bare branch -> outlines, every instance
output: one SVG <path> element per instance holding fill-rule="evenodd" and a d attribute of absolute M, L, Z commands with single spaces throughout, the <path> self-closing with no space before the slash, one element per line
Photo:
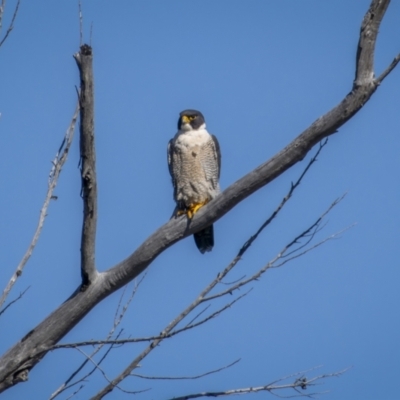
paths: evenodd
<path fill-rule="evenodd" d="M 122 332 L 122 330 L 118 333 L 115 340 L 111 342 L 111 337 L 113 336 L 116 329 L 121 322 L 132 300 L 145 276 L 144 274 L 137 284 L 136 281 L 134 287 L 130 296 L 124 305 L 121 310 L 121 305 L 127 286 L 126 286 L 121 294 L 119 302 L 116 311 L 114 319 L 114 323 L 112 328 L 108 334 L 105 340 L 100 343 L 95 344 L 99 346 L 89 355 L 92 359 L 95 355 L 95 354 L 99 352 L 106 343 L 111 345 L 109 348 L 100 360 L 98 364 L 100 365 L 104 360 L 115 345 L 119 344 L 118 340 Z M 78 367 L 62 385 L 50 396 L 49 400 L 51 400 L 58 396 L 62 392 L 78 384 L 85 381 L 89 376 L 93 374 L 96 369 L 96 366 L 89 372 L 77 381 L 70 383 L 83 368 L 85 367 L 89 360 L 87 357 L 84 362 Z M 69 346 L 72 348 L 77 346 Z"/>
<path fill-rule="evenodd" d="M 190 325 L 196 321 L 202 314 L 210 308 L 211 304 L 208 305 L 196 315 L 186 324 L 186 327 Z"/>
<path fill-rule="evenodd" d="M 241 298 L 248 294 L 246 293 L 236 299 L 224 307 L 202 320 L 194 324 L 188 325 L 181 329 L 173 330 L 183 319 L 201 303 L 229 294 L 243 286 L 259 278 L 265 271 L 273 266 L 293 245 L 297 243 L 299 239 L 307 235 L 312 229 L 318 225 L 321 221 L 340 201 L 343 197 L 334 201 L 326 211 L 313 224 L 294 239 L 280 251 L 278 255 L 264 267 L 251 277 L 234 285 L 225 291 L 205 297 L 231 270 L 237 263 L 241 256 L 249 247 L 248 245 L 244 251 L 239 253 L 224 271 L 218 274 L 217 278 L 212 281 L 201 293 L 192 304 L 191 304 L 166 327 L 157 338 L 154 339 L 144 351 L 140 354 L 111 382 L 94 396 L 91 400 L 99 400 L 112 391 L 114 387 L 127 377 L 150 352 L 159 345 L 162 340 L 183 331 L 193 328 L 202 324 L 219 314 Z M 301 178 L 304 176 L 302 173 Z"/>
<path fill-rule="evenodd" d="M 87 354 L 82 350 L 80 348 L 76 348 L 76 350 L 77 350 L 82 354 L 94 365 L 95 369 L 96 370 L 100 371 L 103 376 L 107 381 L 111 383 L 104 370 L 100 367 L 100 363 L 96 363 L 91 356 Z M 115 389 L 116 388 L 125 393 L 130 394 L 137 394 L 142 393 L 148 390 L 148 389 L 137 391 L 130 391 L 123 389 L 118 385 L 115 385 Z"/>
<path fill-rule="evenodd" d="M 51 199 L 53 199 L 53 192 L 58 182 L 58 179 L 63 166 L 67 160 L 68 154 L 73 138 L 77 118 L 79 110 L 79 104 L 77 104 L 75 111 L 59 150 L 56 155 L 54 160 L 52 162 L 52 168 L 49 175 L 49 181 L 46 196 L 40 213 L 38 225 L 35 232 L 32 240 L 26 252 L 3 292 L 0 302 L 0 307 L 3 305 L 12 288 L 21 274 L 35 247 L 40 236 L 48 210 Z"/>
<path fill-rule="evenodd" d="M 300 239 L 308 236 L 314 229 L 318 228 L 322 221 L 330 212 L 330 211 L 344 199 L 346 195 L 346 193 L 339 198 L 335 199 L 332 203 L 316 221 L 309 227 L 295 238 L 287 245 L 287 249 L 298 243 Z M 311 235 L 311 240 L 313 237 L 313 232 Z"/>
<path fill-rule="evenodd" d="M 81 267 L 82 283 L 81 290 L 86 290 L 87 286 L 91 284 L 98 275 L 95 264 L 95 244 L 97 221 L 97 188 L 95 146 L 94 127 L 94 85 L 92 61 L 92 48 L 87 45 L 82 45 L 79 52 L 74 55 L 76 61 L 80 72 L 81 85 L 80 104 L 81 109 L 80 126 L 80 146 L 81 166 L 82 188 L 82 195 L 84 207 L 81 246 Z"/>
<path fill-rule="evenodd" d="M 137 374 L 129 374 L 134 377 L 138 377 L 143 379 L 154 380 L 193 380 L 205 377 L 205 376 L 220 372 L 221 371 L 227 369 L 231 367 L 240 361 L 242 359 L 238 359 L 233 362 L 227 365 L 222 367 L 215 370 L 209 371 L 205 373 L 199 375 L 191 376 L 171 377 L 161 376 L 148 376 Z"/>
<path fill-rule="evenodd" d="M 242 280 L 247 276 L 245 275 L 241 276 L 241 277 L 229 282 L 222 282 L 221 280 L 220 284 L 222 285 L 229 286 L 234 284 Z"/>
<path fill-rule="evenodd" d="M 306 236 L 312 229 L 318 225 L 321 221 L 340 201 L 343 197 L 342 198 L 335 200 L 329 207 L 313 224 L 294 239 L 289 243 L 270 261 L 262 268 L 254 274 L 248 278 L 241 281 L 233 285 L 227 289 L 221 292 L 203 298 L 202 302 L 210 301 L 216 298 L 224 296 L 228 294 L 232 294 L 232 292 L 246 285 L 251 282 L 258 280 L 267 270 L 279 266 L 274 264 L 279 260 L 283 258 L 287 251 L 294 245 L 302 238 Z M 323 240 L 300 254 L 291 257 L 278 265 L 281 266 L 294 259 L 300 256 L 305 254 L 313 249 L 330 240 L 337 236 L 344 231 L 340 231 L 340 233 L 334 234 Z"/>
<path fill-rule="evenodd" d="M 239 252 L 238 256 L 242 256 L 244 253 L 251 245 L 258 236 L 272 221 L 276 217 L 287 201 L 291 198 L 294 191 L 299 185 L 311 166 L 317 161 L 317 158 L 325 145 L 327 144 L 328 140 L 327 138 L 325 141 L 321 142 L 318 150 L 314 156 L 311 159 L 296 182 L 292 184 L 290 189 L 286 196 L 284 197 L 279 205 L 269 218 L 264 222 L 258 230 L 242 247 Z"/>
<path fill-rule="evenodd" d="M 6 1 L 7 0 L 2 0 L 0 7 L 0 32 L 1 34 L 2 24 L 2 23 L 4 12 Z"/>
<path fill-rule="evenodd" d="M 353 224 L 329 236 L 312 246 L 299 253 L 297 253 L 289 258 L 278 264 L 271 266 L 271 268 L 278 268 L 289 262 L 306 254 L 318 247 L 333 239 L 339 238 L 341 234 L 353 227 L 356 224 Z"/>
<path fill-rule="evenodd" d="M 83 18 L 82 9 L 81 0 L 79 0 L 78 4 L 79 12 L 79 17 L 80 35 L 80 48 L 83 44 Z"/>
<path fill-rule="evenodd" d="M 66 400 L 68 400 L 74 397 L 84 386 L 85 385 L 81 385 L 78 389 L 74 391 L 71 395 L 66 398 Z"/>
<path fill-rule="evenodd" d="M 13 29 L 14 28 L 14 24 L 18 11 L 20 4 L 20 0 L 18 0 L 14 12 L 12 19 L 3 39 L 0 42 L 0 48 L 6 40 Z M 6 1 L 2 0 L 2 3 L 0 7 L 0 31 L 1 31 L 5 5 Z"/>
<path fill-rule="evenodd" d="M 220 315 L 221 313 L 229 308 L 238 301 L 240 300 L 253 290 L 252 289 L 252 288 L 246 292 L 219 309 L 200 321 L 195 323 L 192 322 L 187 324 L 185 327 L 175 330 L 171 332 L 170 336 L 172 336 L 187 330 L 190 329 L 194 328 L 201 325 L 214 318 Z"/>
<path fill-rule="evenodd" d="M 335 373 L 323 374 L 309 379 L 305 377 L 304 372 L 300 372 L 296 374 L 291 375 L 291 377 L 299 377 L 293 382 L 279 385 L 275 384 L 288 379 L 290 377 L 286 377 L 279 379 L 271 384 L 268 384 L 263 386 L 235 389 L 231 389 L 223 391 L 213 392 L 204 392 L 186 395 L 184 396 L 176 397 L 168 400 L 187 400 L 204 397 L 217 397 L 264 392 L 268 392 L 282 398 L 303 397 L 313 398 L 316 394 L 321 394 L 321 392 L 315 393 L 301 393 L 298 389 L 306 390 L 308 388 L 316 385 L 316 383 L 332 377 L 338 377 L 344 373 L 349 369 L 346 369 Z M 291 389 L 298 393 L 297 395 L 281 396 L 273 392 Z"/>
<path fill-rule="evenodd" d="M 104 370 L 100 367 L 100 363 L 96 363 L 90 355 L 85 353 L 84 351 L 79 348 L 76 348 L 76 350 L 86 357 L 86 359 L 90 361 L 95 367 L 95 369 L 99 370 L 105 379 L 109 382 L 111 382 L 109 378 L 107 376 Z"/>
<path fill-rule="evenodd" d="M 59 386 L 59 388 L 51 394 L 49 400 L 53 400 L 55 398 L 63 392 L 80 383 L 84 381 L 96 371 L 97 365 L 89 372 L 77 381 L 70 383 L 85 366 L 86 366 L 90 359 L 93 359 L 94 355 L 100 351 L 104 344 L 102 343 L 90 354 L 90 358 L 86 358 L 81 364 L 69 377 L 63 384 Z M 99 359 L 98 365 L 100 365 L 104 360 L 112 349 L 114 345 L 112 344 L 100 360 Z M 118 339 L 123 330 L 115 337 Z"/>
<path fill-rule="evenodd" d="M 210 320 L 214 318 L 229 308 L 238 301 L 249 293 L 253 289 L 247 290 L 247 292 L 233 300 L 224 306 L 220 308 L 202 320 L 196 323 L 193 321 L 202 313 L 200 313 L 188 323 L 185 327 L 172 331 L 167 334 L 163 334 L 147 337 L 121 339 L 117 339 L 93 340 L 71 343 L 59 344 L 54 345 L 51 350 L 63 349 L 79 347 L 101 345 L 109 344 L 116 345 L 121 345 L 131 343 L 147 342 L 157 340 L 163 340 L 177 335 L 178 334 L 201 325 Z M 201 311 L 204 312 L 205 310 Z"/>
<path fill-rule="evenodd" d="M 167 326 L 161 333 L 158 338 L 154 339 L 142 353 L 141 353 L 115 378 L 104 388 L 91 398 L 93 400 L 97 400 L 102 399 L 105 395 L 109 393 L 123 380 L 128 376 L 131 375 L 131 371 L 138 367 L 140 361 L 141 361 L 166 338 L 170 337 L 175 334 L 179 333 L 179 331 L 185 331 L 201 324 L 214 317 L 229 307 L 241 298 L 247 294 L 247 293 L 239 297 L 221 309 L 211 315 L 204 320 L 190 326 L 186 326 L 180 330 L 173 332 L 172 331 L 186 316 L 200 304 L 204 295 L 214 287 L 218 283 L 218 279 L 222 279 L 222 276 L 212 282 L 212 284 L 207 287 L 194 302 L 190 305 Z"/>
<path fill-rule="evenodd" d="M 393 60 L 392 62 L 387 68 L 376 80 L 376 82 L 378 85 L 382 83 L 383 81 L 397 65 L 399 63 L 400 59 L 400 54 L 398 54 Z"/>
<path fill-rule="evenodd" d="M 385 1 L 377 0 L 372 1 L 369 9 L 365 15 L 361 26 L 357 52 L 356 59 L 356 70 L 354 84 L 354 88 L 361 86 L 375 86 L 374 77 L 374 55 L 376 40 L 380 24 L 383 17 L 389 4 L 390 0 Z"/>
<path fill-rule="evenodd" d="M 6 305 L 1 311 L 0 309 L 0 316 L 10 307 L 19 300 L 20 300 L 30 287 L 29 285 L 24 291 L 19 294 L 19 296 Z"/>
<path fill-rule="evenodd" d="M 204 323 L 217 316 L 243 297 L 249 292 L 247 292 L 237 298 L 199 322 L 193 324 L 193 320 L 183 328 L 175 330 L 172 329 L 195 308 L 204 301 L 227 294 L 256 279 L 269 268 L 273 266 L 275 262 L 285 254 L 285 251 L 281 251 L 280 255 L 263 269 L 251 278 L 232 287 L 220 294 L 206 298 L 203 297 L 211 291 L 214 286 L 221 281 L 236 264 L 241 257 L 250 246 L 248 245 L 242 247 L 239 253 L 228 267 L 221 273 L 217 277 L 202 294 L 203 298 L 201 296 L 177 317 L 174 326 L 170 326 L 158 336 L 143 338 L 136 338 L 113 340 L 89 341 L 77 343 L 60 345 L 56 345 L 51 349 L 64 348 L 72 348 L 80 346 L 94 345 L 135 343 L 141 341 L 152 341 L 148 348 L 140 355 L 136 359 L 135 368 L 142 359 L 146 356 L 157 346 L 153 345 L 156 340 L 159 344 L 164 339 L 169 338 L 189 329 L 194 328 Z M 252 242 L 257 238 L 262 229 L 264 229 L 282 208 L 285 203 L 291 198 L 294 191 L 299 185 L 309 169 L 316 161 L 319 154 L 326 142 L 321 144 L 319 149 L 315 156 L 309 162 L 297 181 L 291 187 L 288 193 L 284 198 L 279 206 L 257 232 L 257 234 L 252 236 Z M 121 375 L 113 380 L 107 387 L 110 388 L 120 378 L 125 379 L 133 369 L 131 364 Z M 302 235 L 299 235 L 286 249 L 291 247 Z M 311 230 L 311 227 L 301 234 L 305 235 Z M 339 202 L 336 200 L 329 210 Z M 321 221 L 321 217 L 316 221 Z M 322 215 L 325 216 L 327 212 Z M 199 316 L 198 314 L 195 319 Z"/>

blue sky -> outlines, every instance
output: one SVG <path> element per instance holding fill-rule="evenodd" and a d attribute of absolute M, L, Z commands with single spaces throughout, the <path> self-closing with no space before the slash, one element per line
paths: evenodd
<path fill-rule="evenodd" d="M 111 2 L 83 0 L 85 39 L 93 22 L 97 164 L 99 188 L 99 214 L 96 257 L 99 270 L 105 270 L 132 253 L 143 240 L 170 218 L 174 205 L 166 158 L 167 141 L 175 134 L 179 111 L 188 108 L 200 109 L 205 116 L 208 129 L 218 137 L 222 151 L 221 185 L 223 189 L 275 154 L 315 120 L 336 105 L 351 89 L 360 24 L 369 4 L 368 0 L 324 2 L 314 0 L 281 2 L 225 0 L 217 1 L 125 1 Z M 262 385 L 289 374 L 323 364 L 321 374 L 353 366 L 343 377 L 326 381 L 318 390 L 330 392 L 323 399 L 397 399 L 400 350 L 398 242 L 400 235 L 398 170 L 400 166 L 399 71 L 397 67 L 359 113 L 334 135 L 286 208 L 250 249 L 229 279 L 251 274 L 271 259 L 291 239 L 311 224 L 336 198 L 347 192 L 346 198 L 332 213 L 320 239 L 356 222 L 356 226 L 339 238 L 279 269 L 269 271 L 245 298 L 209 324 L 166 341 L 141 363 L 140 374 L 172 376 L 197 375 L 241 359 L 240 363 L 221 373 L 196 381 L 144 381 L 132 378 L 121 385 L 128 390 L 152 389 L 142 395 L 142 399 L 165 399 L 194 392 Z M 0 50 L 0 145 L 1 281 L 4 287 L 31 240 L 46 190 L 48 173 L 75 106 L 79 72 L 71 55 L 79 49 L 79 19 L 75 1 L 40 1 L 22 1 L 14 31 Z M 243 202 L 215 224 L 215 248 L 210 254 L 200 255 L 191 238 L 183 240 L 158 257 L 149 270 L 122 324 L 125 337 L 157 334 L 224 268 L 280 201 L 312 155 Z M 1 352 L 5 351 L 73 293 L 80 281 L 79 254 L 82 211 L 78 165 L 78 143 L 76 139 L 63 172 L 39 244 L 10 298 L 31 285 L 23 299 L 1 317 Z M 51 353 L 31 372 L 29 381 L 5 392 L 3 398 L 47 399 L 83 359 L 81 354 L 70 349 Z M 67 342 L 104 337 L 112 325 L 119 291 L 98 305 L 63 341 Z M 400 3 L 392 2 L 382 24 L 376 50 L 376 74 L 381 73 L 399 51 Z M 110 378 L 115 377 L 143 346 L 130 344 L 114 352 L 103 366 Z M 76 398 L 87 399 L 107 383 L 98 372 Z M 5 27 L 15 2 L 7 2 Z M 106 398 L 121 399 L 130 397 L 116 391 Z M 244 395 L 242 399 L 261 398 L 265 395 Z"/>

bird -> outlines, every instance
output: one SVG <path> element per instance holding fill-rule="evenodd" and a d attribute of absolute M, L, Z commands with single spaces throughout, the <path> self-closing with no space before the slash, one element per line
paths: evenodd
<path fill-rule="evenodd" d="M 168 164 L 173 186 L 173 196 L 176 203 L 176 207 L 173 215 L 178 216 L 184 214 L 191 220 L 197 211 L 220 193 L 220 187 L 219 182 L 221 166 L 221 155 L 219 143 L 216 137 L 208 132 L 203 114 L 199 111 L 191 109 L 186 109 L 179 114 L 178 125 L 178 131 L 168 144 Z M 202 254 L 211 251 L 214 245 L 214 237 L 213 224 L 194 234 L 195 244 Z"/>

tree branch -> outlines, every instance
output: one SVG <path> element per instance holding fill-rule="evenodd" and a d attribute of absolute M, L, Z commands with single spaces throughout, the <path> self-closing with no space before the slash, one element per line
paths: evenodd
<path fill-rule="evenodd" d="M 0 48 L 6 40 L 13 29 L 15 20 L 18 13 L 19 8 L 20 4 L 20 0 L 18 0 L 14 12 L 12 19 L 8 28 L 3 38 L 0 42 Z M 0 31 L 1 31 L 5 5 L 6 1 L 2 0 L 2 3 L 0 7 Z"/>
<path fill-rule="evenodd" d="M 102 273 L 82 292 L 79 288 L 57 309 L 0 358 L 0 392 L 26 378 L 29 370 L 38 363 L 48 350 L 76 325 L 91 309 L 103 299 L 123 286 L 142 272 L 165 250 L 180 240 L 202 229 L 221 218 L 244 199 L 282 174 L 292 166 L 303 159 L 315 144 L 334 133 L 363 107 L 379 86 L 379 81 L 363 78 L 374 76 L 373 65 L 371 61 L 380 24 L 390 0 L 373 0 L 367 14 L 374 13 L 374 18 L 364 19 L 356 61 L 356 79 L 350 92 L 338 105 L 321 117 L 276 155 L 227 188 L 224 192 L 198 211 L 187 227 L 187 217 L 181 216 L 169 221 L 142 243 L 134 253 L 106 272 Z M 368 35 L 367 39 L 362 35 Z"/>
<path fill-rule="evenodd" d="M 387 68 L 376 80 L 377 84 L 381 84 L 382 81 L 389 75 L 392 70 L 396 67 L 400 60 L 400 54 L 398 54 L 393 60 L 392 62 Z"/>
<path fill-rule="evenodd" d="M 240 361 L 240 359 L 238 359 L 233 362 L 229 364 L 214 370 L 209 371 L 198 375 L 192 376 L 179 376 L 175 377 L 159 376 L 147 376 L 139 374 L 130 374 L 130 376 L 137 377 L 142 379 L 153 380 L 194 380 L 199 379 L 211 374 L 217 373 L 223 370 L 227 369 L 231 367 Z"/>
<path fill-rule="evenodd" d="M 341 371 L 329 374 L 324 374 L 310 378 L 307 378 L 304 374 L 310 371 L 300 372 L 287 377 L 282 378 L 263 386 L 242 388 L 238 389 L 231 389 L 223 391 L 213 392 L 204 392 L 186 395 L 184 396 L 176 397 L 168 400 L 187 400 L 204 397 L 218 397 L 235 395 L 252 393 L 267 392 L 274 394 L 279 397 L 287 398 L 296 397 L 303 397 L 314 398 L 314 396 L 322 393 L 301 393 L 298 389 L 305 390 L 312 386 L 315 386 L 319 382 L 327 378 L 337 377 L 349 370 L 347 369 Z M 280 396 L 273 392 L 278 391 L 286 390 L 288 389 L 295 390 L 298 394 L 296 395 Z M 293 382 L 280 385 L 276 384 L 287 380 L 292 377 L 297 377 Z"/>
<path fill-rule="evenodd" d="M 4 308 L 0 310 L 0 316 L 10 307 L 19 300 L 20 300 L 30 287 L 29 285 L 24 291 L 20 293 L 18 297 L 8 303 Z"/>
<path fill-rule="evenodd" d="M 90 46 L 86 45 L 82 45 L 79 52 L 74 55 L 76 61 L 79 69 L 81 82 L 80 101 L 80 146 L 82 187 L 83 209 L 83 220 L 81 244 L 81 265 L 82 285 L 81 290 L 86 290 L 87 286 L 91 284 L 98 275 L 95 265 L 95 248 L 97 217 L 97 189 L 95 148 L 94 125 L 94 85 L 92 61 L 92 50 Z"/>
<path fill-rule="evenodd" d="M 314 228 L 318 227 L 324 217 L 338 204 L 341 199 L 338 199 L 330 205 L 330 206 L 313 224 L 294 239 L 281 250 L 273 260 L 269 262 L 254 275 L 248 279 L 236 284 L 223 292 L 206 297 L 221 280 L 225 278 L 230 271 L 234 268 L 241 256 L 237 255 L 231 263 L 221 272 L 217 276 L 200 294 L 187 308 L 183 311 L 161 332 L 159 336 L 154 339 L 120 374 L 94 396 L 90 400 L 100 400 L 109 393 L 123 381 L 127 377 L 131 375 L 131 371 L 138 367 L 139 363 L 165 339 L 183 331 L 190 329 L 199 325 L 218 315 L 244 296 L 247 295 L 248 291 L 201 321 L 182 328 L 175 331 L 173 329 L 196 308 L 204 302 L 227 294 L 231 294 L 233 290 L 237 290 L 238 288 L 258 279 L 261 275 L 274 265 L 288 250 L 302 238 L 307 236 Z M 283 265 L 291 259 L 289 259 L 280 264 Z"/>
<path fill-rule="evenodd" d="M 113 336 L 116 329 L 123 319 L 128 308 L 145 276 L 144 274 L 138 282 L 135 282 L 133 289 L 130 296 L 122 307 L 122 302 L 126 290 L 128 286 L 126 286 L 121 294 L 119 302 L 115 313 L 113 326 L 109 332 L 105 340 L 101 343 L 96 343 L 97 347 L 90 355 L 92 359 L 102 348 L 106 344 L 112 344 L 98 362 L 99 366 L 116 344 L 115 340 L 117 341 L 123 331 L 121 330 L 116 336 L 114 343 L 110 342 L 111 337 Z M 93 374 L 96 369 L 96 367 L 74 382 L 70 383 L 83 368 L 85 367 L 89 360 L 87 358 L 81 364 L 59 388 L 50 396 L 49 400 L 51 400 L 55 398 L 64 391 L 86 380 L 89 376 Z M 78 346 L 70 346 L 74 348 Z"/>
<path fill-rule="evenodd" d="M 58 179 L 63 166 L 67 159 L 69 150 L 74 136 L 75 126 L 79 110 L 79 104 L 77 104 L 75 111 L 70 124 L 66 132 L 65 136 L 57 153 L 52 163 L 52 168 L 49 175 L 48 183 L 48 187 L 44 203 L 40 212 L 39 221 L 32 240 L 25 254 L 17 267 L 3 292 L 2 296 L 0 299 L 0 307 L 3 305 L 8 295 L 12 289 L 18 278 L 22 274 L 23 270 L 31 255 L 36 245 L 41 233 L 48 212 L 48 208 L 51 200 L 57 198 L 53 196 L 53 192 L 58 182 Z"/>

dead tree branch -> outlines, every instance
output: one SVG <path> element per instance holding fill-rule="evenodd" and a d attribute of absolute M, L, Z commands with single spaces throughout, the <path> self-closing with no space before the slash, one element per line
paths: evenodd
<path fill-rule="evenodd" d="M 19 300 L 20 300 L 30 287 L 29 285 L 24 291 L 20 293 L 18 297 L 9 302 L 4 308 L 0 310 L 0 316 L 10 307 Z"/>
<path fill-rule="evenodd" d="M 111 339 L 120 323 L 121 323 L 130 304 L 145 276 L 145 275 L 135 284 L 130 296 L 123 306 L 121 307 L 123 299 L 127 286 L 124 289 L 122 293 L 115 313 L 113 327 L 112 327 L 103 343 L 96 343 L 97 346 L 90 355 L 91 359 L 102 349 L 105 344 L 110 344 L 109 348 L 101 358 L 98 363 L 100 365 L 117 343 L 110 343 Z M 53 392 L 49 399 L 52 400 L 63 392 L 80 383 L 85 382 L 87 378 L 95 372 L 96 367 L 77 380 L 71 383 L 71 382 L 86 365 L 90 361 L 87 357 L 81 364 L 69 377 L 68 379 Z M 122 329 L 116 336 L 117 337 L 113 340 L 117 342 L 122 332 Z"/>
<path fill-rule="evenodd" d="M 95 143 L 94 128 L 94 84 L 92 60 L 92 50 L 90 46 L 86 45 L 82 45 L 79 52 L 74 55 L 76 61 L 80 72 L 81 85 L 80 96 L 80 154 L 81 158 L 80 162 L 81 168 L 83 208 L 83 220 L 81 244 L 81 265 L 82 285 L 81 290 L 85 290 L 87 286 L 91 284 L 97 276 L 97 272 L 95 264 L 95 248 L 97 217 L 97 189 Z"/>
<path fill-rule="evenodd" d="M 247 242 L 243 245 L 239 252 L 238 256 L 241 257 L 245 252 L 257 238 L 262 231 L 268 226 L 277 215 L 291 197 L 294 191 L 300 184 L 302 180 L 312 165 L 316 162 L 319 155 L 323 148 L 327 144 L 328 140 L 327 139 L 321 142 L 318 150 L 314 156 L 311 159 L 296 182 L 292 184 L 290 189 L 286 196 L 284 197 L 279 205 L 269 218 L 264 222 L 255 234 L 251 236 Z"/>
<path fill-rule="evenodd" d="M 387 75 L 383 75 L 381 80 L 374 80 L 373 57 L 380 24 L 390 0 L 373 0 L 363 22 L 360 37 L 356 60 L 356 77 L 350 91 L 340 103 L 316 121 L 282 150 L 270 159 L 234 183 L 197 213 L 188 227 L 186 216 L 181 216 L 169 221 L 150 236 L 128 257 L 109 270 L 98 275 L 89 276 L 89 285 L 84 292 L 79 288 L 58 308 L 4 354 L 0 360 L 0 392 L 26 379 L 29 372 L 53 346 L 81 320 L 94 306 L 143 272 L 162 252 L 180 240 L 208 226 L 221 218 L 244 199 L 282 174 L 292 166 L 303 159 L 312 148 L 323 139 L 333 134 L 361 109 L 374 93 Z M 88 254 L 91 263 L 95 272 L 93 261 Z"/>
<path fill-rule="evenodd" d="M 303 255 L 313 249 L 319 246 L 327 241 L 332 239 L 342 232 L 337 233 L 330 236 L 324 239 L 308 249 L 299 254 L 293 256 L 276 265 L 277 261 L 278 261 L 285 257 L 289 249 L 297 243 L 302 238 L 306 237 L 307 234 L 315 228 L 318 227 L 322 220 L 339 202 L 342 198 L 334 201 L 326 211 L 308 228 L 304 231 L 288 244 L 270 261 L 262 268 L 250 277 L 242 280 L 223 291 L 203 298 L 202 302 L 210 301 L 216 298 L 224 296 L 229 294 L 230 295 L 235 291 L 251 282 L 258 280 L 268 269 L 282 266 L 288 262 L 301 255 Z"/>
<path fill-rule="evenodd" d="M 117 339 L 93 340 L 72 343 L 60 344 L 53 346 L 52 350 L 61 349 L 75 348 L 80 347 L 100 345 L 121 345 L 129 343 L 149 342 L 150 341 L 167 339 L 177 335 L 178 334 L 201 325 L 210 320 L 216 317 L 226 310 L 232 306 L 238 301 L 247 295 L 251 290 L 251 289 L 245 293 L 218 309 L 203 319 L 196 323 L 190 322 L 185 327 L 178 329 L 174 330 L 167 334 L 163 333 L 154 336 L 137 338 Z"/>
<path fill-rule="evenodd" d="M 335 373 L 324 374 L 310 378 L 307 378 L 304 374 L 310 371 L 300 372 L 287 377 L 282 378 L 263 386 L 235 389 L 231 389 L 223 391 L 213 392 L 204 392 L 186 395 L 184 396 L 176 397 L 168 400 L 187 400 L 204 397 L 218 397 L 243 394 L 264 392 L 268 392 L 282 398 L 303 397 L 313 398 L 322 392 L 308 393 L 302 393 L 298 390 L 300 389 L 304 391 L 311 387 L 315 386 L 322 381 L 328 378 L 337 377 L 344 373 L 349 369 L 346 369 Z M 293 389 L 298 394 L 281 396 L 273 392 Z M 285 383 L 278 384 L 292 377 L 297 377 L 293 382 L 284 384 Z"/>
<path fill-rule="evenodd" d="M 340 199 L 334 201 L 331 205 L 310 227 L 305 230 L 282 249 L 273 260 L 269 262 L 253 276 L 241 282 L 236 284 L 223 292 L 213 295 L 207 296 L 227 275 L 236 265 L 241 256 L 237 255 L 233 261 L 221 272 L 217 276 L 200 294 L 196 299 L 163 330 L 158 337 L 154 338 L 148 346 L 115 378 L 106 386 L 90 399 L 93 400 L 100 400 L 109 393 L 127 377 L 130 376 L 132 371 L 138 367 L 139 363 L 153 351 L 163 340 L 179 333 L 197 326 L 209 320 L 224 311 L 248 293 L 245 293 L 234 300 L 229 304 L 218 310 L 214 313 L 200 321 L 176 330 L 173 329 L 195 309 L 204 302 L 229 294 L 241 287 L 256 280 L 270 268 L 272 268 L 278 260 L 280 260 L 287 251 L 302 238 L 307 236 L 315 227 L 318 227 L 324 217 L 339 203 Z M 282 265 L 291 260 L 287 258 Z M 325 239 L 324 242 L 330 239 Z"/>
<path fill-rule="evenodd" d="M 20 0 L 18 0 L 15 8 L 14 13 L 9 26 L 4 36 L 0 41 L 0 48 L 6 40 L 13 29 L 15 20 L 18 13 L 19 8 L 20 4 Z M 6 1 L 7 0 L 2 0 L 2 3 L 0 7 L 0 31 L 1 31 L 4 12 Z"/>
<path fill-rule="evenodd" d="M 209 301 L 227 294 L 232 294 L 234 291 L 247 284 L 258 279 L 267 269 L 276 267 L 275 262 L 297 252 L 304 247 L 313 239 L 316 232 L 315 229 L 305 244 L 289 252 L 287 251 L 298 242 L 300 238 L 307 237 L 312 230 L 319 227 L 323 218 L 345 197 L 343 196 L 334 201 L 330 206 L 317 220 L 313 225 L 299 235 L 283 249 L 281 251 L 276 258 L 275 258 L 251 277 L 247 279 L 243 277 L 231 283 L 229 288 L 219 293 L 203 298 L 201 302 Z M 196 323 L 193 322 L 208 309 L 208 306 L 188 322 L 185 327 L 171 331 L 168 335 L 163 337 L 160 335 L 141 338 L 134 338 L 115 340 L 95 340 L 72 343 L 54 345 L 51 349 L 72 348 L 92 345 L 107 344 L 119 344 L 134 343 L 169 338 L 187 330 L 198 326 L 217 316 L 235 303 L 248 293 L 248 291 L 200 321 Z M 295 183 L 291 185 L 290 189 L 281 202 L 271 215 L 242 247 L 229 266 L 216 278 L 222 283 L 222 279 L 229 273 L 260 234 L 271 222 L 279 213 L 287 202 L 292 196 L 295 189 L 299 186 L 309 169 L 316 161 L 321 151 L 328 141 L 326 139 L 320 146 L 317 152 L 311 159 Z M 337 236 L 332 234 L 331 236 L 320 242 L 299 254 L 303 255 L 323 243 Z M 299 256 L 297 253 L 296 256 L 291 257 L 278 265 L 280 266 Z"/>
<path fill-rule="evenodd" d="M 221 371 L 229 368 L 236 364 L 241 360 L 239 359 L 238 359 L 233 362 L 229 364 L 214 370 L 209 371 L 202 374 L 197 375 L 193 376 L 168 377 L 166 376 L 147 376 L 139 374 L 130 374 L 130 376 L 137 377 L 142 379 L 153 380 L 192 380 L 199 379 L 212 374 L 217 373 Z"/>
<path fill-rule="evenodd" d="M 79 104 L 77 104 L 73 117 L 60 147 L 52 163 L 52 168 L 49 175 L 48 187 L 44 203 L 40 212 L 39 221 L 32 240 L 25 254 L 17 267 L 3 292 L 2 296 L 0 299 L 0 307 L 3 305 L 12 288 L 21 274 L 35 247 L 39 238 L 47 215 L 50 202 L 54 198 L 53 193 L 63 166 L 66 162 L 74 134 L 76 121 L 78 116 L 79 108 Z"/>

